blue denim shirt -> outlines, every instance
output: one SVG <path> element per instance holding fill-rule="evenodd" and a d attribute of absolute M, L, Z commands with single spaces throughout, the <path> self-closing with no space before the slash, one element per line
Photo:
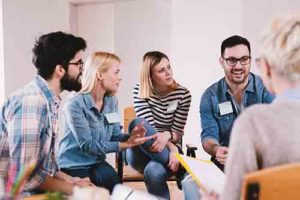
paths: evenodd
<path fill-rule="evenodd" d="M 201 127 L 202 125 L 201 139 L 203 144 L 207 139 L 213 139 L 222 146 L 228 146 L 229 144 L 230 133 L 232 128 L 233 123 L 238 116 L 238 113 L 235 109 L 234 104 L 229 91 L 225 78 L 223 78 L 208 88 L 204 93 L 201 100 L 200 107 Z M 254 104 L 261 103 L 271 103 L 274 98 L 274 96 L 269 93 L 264 86 L 260 77 L 251 73 L 249 75 L 249 81 L 247 86 L 244 92 L 242 103 L 242 107 L 246 108 Z M 233 112 L 227 114 L 221 115 L 219 108 L 219 104 L 227 101 L 231 102 Z"/>
<path fill-rule="evenodd" d="M 114 113 L 118 113 L 117 100 L 115 96 L 104 96 L 103 109 L 100 113 L 96 107 L 91 95 L 89 94 L 80 94 L 74 97 L 64 106 L 65 126 L 65 133 L 59 145 L 59 157 L 58 162 L 59 168 L 69 168 L 71 169 L 88 168 L 97 163 L 104 161 L 107 153 L 119 151 L 119 141 L 127 140 L 127 135 L 121 133 L 119 122 L 113 123 L 109 123 L 106 114 Z"/>

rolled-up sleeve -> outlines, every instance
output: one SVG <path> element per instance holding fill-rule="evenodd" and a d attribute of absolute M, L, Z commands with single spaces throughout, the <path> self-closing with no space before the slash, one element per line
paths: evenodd
<path fill-rule="evenodd" d="M 270 92 L 269 93 L 265 87 L 263 89 L 263 102 L 261 103 L 271 103 L 275 98 L 274 94 L 273 96 Z"/>
<path fill-rule="evenodd" d="M 201 135 L 201 140 L 203 144 L 206 140 L 211 139 L 215 140 L 216 143 L 219 143 L 219 129 L 218 124 L 214 116 L 212 101 L 211 97 L 207 91 L 203 94 L 203 95 L 201 99 L 200 106 L 200 117 L 202 130 Z"/>
<path fill-rule="evenodd" d="M 121 132 L 120 125 L 119 123 L 115 125 L 114 126 L 113 131 L 111 139 L 111 141 L 117 141 L 124 142 L 128 140 L 129 136 L 128 134 L 122 133 Z"/>
<path fill-rule="evenodd" d="M 34 160 L 39 161 L 40 157 L 42 140 L 41 136 L 42 130 L 46 127 L 47 119 L 47 110 L 46 105 L 39 101 L 39 98 L 28 96 L 17 106 L 11 110 L 10 118 L 8 121 L 7 126 L 9 135 L 8 137 L 8 141 L 10 152 L 10 165 L 8 175 L 8 180 L 14 181 L 17 177 L 18 173 L 23 170 Z M 43 183 L 46 177 L 49 173 L 49 171 L 43 168 L 42 165 L 38 165 L 36 169 L 27 182 L 24 189 L 28 191 L 36 188 Z M 46 159 L 45 162 L 49 162 Z"/>

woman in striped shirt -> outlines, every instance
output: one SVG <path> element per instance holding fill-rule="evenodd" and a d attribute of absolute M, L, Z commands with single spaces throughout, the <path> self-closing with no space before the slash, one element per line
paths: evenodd
<path fill-rule="evenodd" d="M 143 60 L 143 64 L 140 71 L 140 83 L 135 86 L 133 92 L 134 106 L 137 118 L 130 124 L 129 129 L 133 129 L 138 124 L 142 121 L 147 130 L 147 135 L 153 134 L 155 139 L 135 148 L 127 149 L 126 154 L 127 160 L 132 167 L 139 171 L 144 173 L 146 186 L 148 191 L 153 194 L 168 199 L 170 198 L 169 191 L 166 180 L 171 174 L 182 174 L 179 162 L 175 157 L 175 153 L 182 152 L 181 147 L 181 139 L 191 103 L 191 93 L 184 87 L 175 82 L 168 57 L 164 54 L 157 51 L 145 53 Z"/>

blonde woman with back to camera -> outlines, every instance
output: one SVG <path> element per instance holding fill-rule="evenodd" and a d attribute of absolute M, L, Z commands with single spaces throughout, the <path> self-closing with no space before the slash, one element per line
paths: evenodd
<path fill-rule="evenodd" d="M 300 107 L 300 16 L 275 19 L 264 34 L 261 40 L 261 55 L 256 61 L 264 83 L 268 90 L 276 95 L 275 100 L 269 105 L 255 105 L 245 111 L 237 120 L 233 128 L 231 138 L 229 151 L 225 169 L 226 178 L 224 191 L 220 199 L 236 200 L 241 198 L 241 188 L 243 179 L 246 174 L 262 169 L 294 162 L 300 162 L 300 156 L 299 148 L 300 138 L 299 132 L 300 128 L 300 117 L 299 113 Z M 203 199 L 217 199 L 217 194 L 205 194 Z"/>

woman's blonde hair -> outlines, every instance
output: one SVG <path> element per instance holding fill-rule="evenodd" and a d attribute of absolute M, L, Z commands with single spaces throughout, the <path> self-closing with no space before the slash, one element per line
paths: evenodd
<path fill-rule="evenodd" d="M 291 82 L 295 81 L 300 80 L 300 16 L 295 16 L 291 17 L 284 17 L 275 19 L 269 27 L 264 33 L 261 43 L 261 51 L 263 58 L 265 58 L 268 63 L 278 74 L 287 78 Z"/>
<path fill-rule="evenodd" d="M 169 62 L 169 58 L 164 53 L 157 51 L 149 51 L 151 52 L 147 52 L 143 57 L 143 62 L 140 69 L 140 94 L 140 98 L 148 98 L 153 95 L 154 90 L 153 83 L 151 77 L 151 71 L 156 65 L 160 63 L 163 58 L 167 59 Z"/>
<path fill-rule="evenodd" d="M 108 68 L 113 65 L 121 62 L 120 58 L 116 55 L 111 53 L 105 52 L 93 52 L 88 58 L 84 66 L 84 69 L 82 77 L 82 88 L 80 92 L 81 93 L 90 93 L 93 89 L 95 86 L 97 78 L 97 72 L 103 72 L 107 71 Z"/>

